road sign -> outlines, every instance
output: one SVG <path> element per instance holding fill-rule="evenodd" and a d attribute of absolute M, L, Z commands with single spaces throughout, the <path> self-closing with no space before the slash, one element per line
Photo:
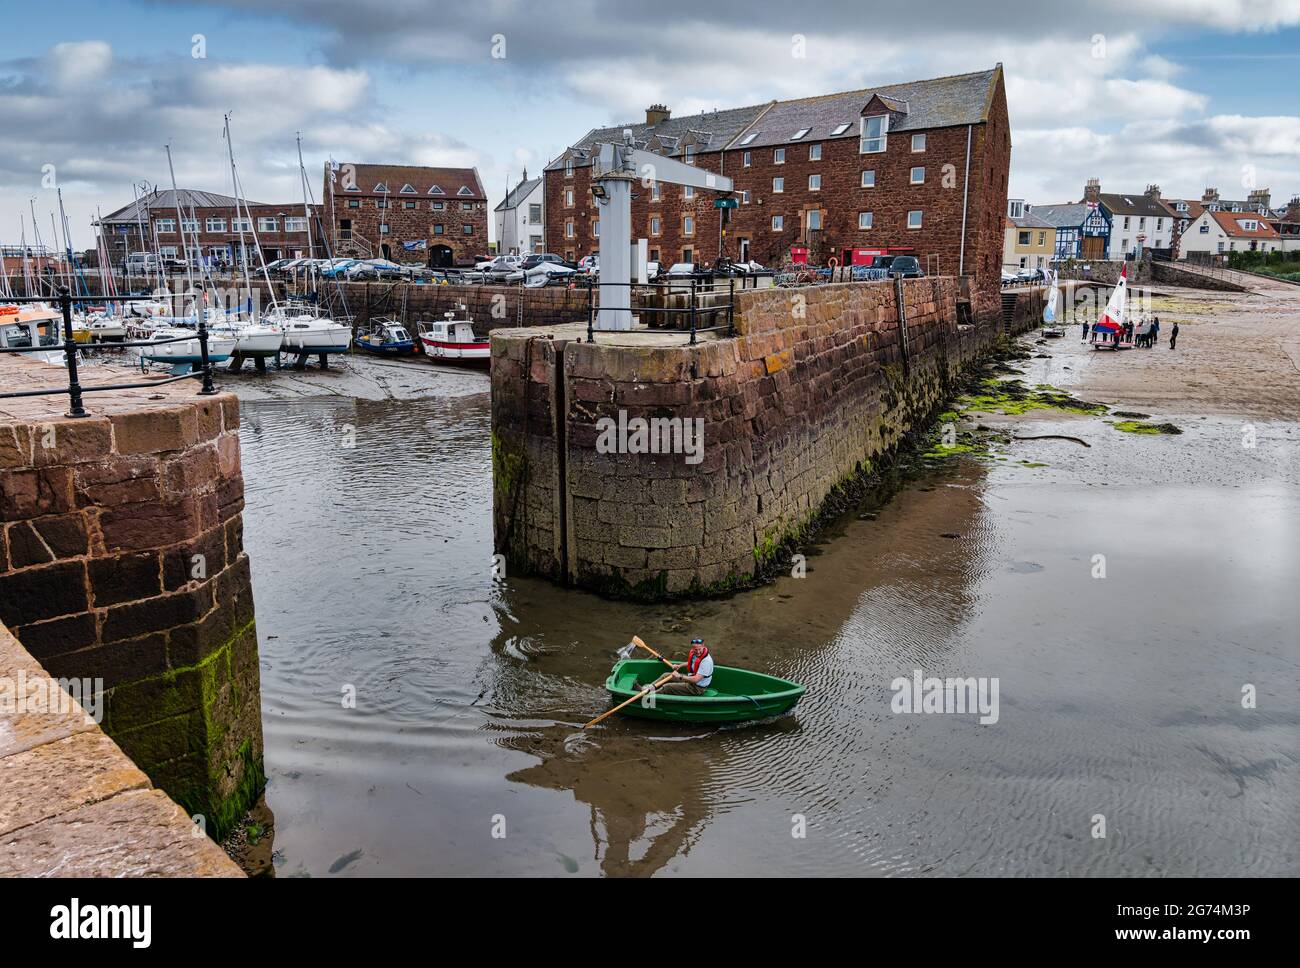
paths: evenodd
<path fill-rule="evenodd" d="M 732 209 L 737 208 L 739 203 L 737 199 L 733 198 L 718 198 L 714 200 L 714 207 L 718 209 Z"/>

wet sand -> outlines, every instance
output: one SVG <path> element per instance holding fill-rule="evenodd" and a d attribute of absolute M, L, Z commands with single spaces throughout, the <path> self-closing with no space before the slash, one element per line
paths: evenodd
<path fill-rule="evenodd" d="M 724 600 L 651 606 L 612 602 L 526 578 L 491 575 L 490 428 L 485 376 L 398 376 L 431 382 L 408 399 L 383 391 L 364 399 L 333 393 L 245 403 L 246 546 L 252 559 L 263 667 L 263 697 L 277 874 L 699 875 L 1294 875 L 1300 872 L 1300 764 L 1295 756 L 1300 665 L 1300 490 L 1295 457 L 1300 428 L 1276 357 L 1261 382 L 1277 405 L 1250 411 L 1248 387 L 1174 394 L 1219 368 L 1243 373 L 1250 355 L 1190 357 L 1186 375 L 1161 388 L 1168 348 L 1089 356 L 1074 337 L 1031 347 L 1023 378 L 1180 424 L 1182 436 L 1125 435 L 1101 418 L 1035 410 L 1019 418 L 973 417 L 1017 436 L 1072 435 L 1088 441 L 1012 441 L 985 460 L 958 457 L 921 476 L 885 503 L 846 515 L 806 552 L 809 571 Z M 609 706 L 601 683 L 631 633 L 678 657 L 693 633 L 706 637 L 721 661 L 800 680 L 810 691 L 791 716 L 742 729 L 674 727 L 616 718 L 588 733 L 577 726 Z M 927 675 L 999 677 L 1000 717 L 989 726 L 970 715 L 898 715 L 890 711 L 890 682 L 921 668 Z M 395 386 L 382 362 L 361 361 L 359 383 Z M 1227 324 L 1194 321 L 1182 329 L 1190 349 L 1198 329 Z M 1241 447 L 1244 420 L 1256 425 L 1256 447 Z M 1258 690 L 1257 709 L 1242 709 L 1242 685 Z M 1106 556 L 1107 578 L 1092 578 L 1097 554 Z M 1106 817 L 1107 837 L 1093 837 L 1097 814 Z M 354 428 L 354 447 L 340 445 L 342 426 Z"/>

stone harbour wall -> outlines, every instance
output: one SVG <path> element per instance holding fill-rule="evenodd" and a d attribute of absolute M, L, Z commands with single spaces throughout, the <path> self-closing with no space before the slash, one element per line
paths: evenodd
<path fill-rule="evenodd" d="M 243 877 L 243 873 L 212 840 L 198 835 L 189 815 L 151 782 L 82 708 L 63 693 L 52 702 L 48 693 L 18 708 L 0 704 L 0 847 L 0 877 L 111 877 L 134 876 L 199 877 Z M 32 682 L 50 683 L 52 676 L 0 624 L 0 682 L 13 692 L 21 682 L 30 696 Z"/>
<path fill-rule="evenodd" d="M 958 325 L 959 282 L 943 277 L 892 283 L 855 283 L 738 293 L 737 337 L 685 345 L 680 334 L 623 337 L 588 345 L 574 327 L 543 335 L 524 331 L 493 333 L 493 405 L 496 545 L 512 567 L 607 593 L 642 598 L 720 593 L 750 582 L 787 542 L 804 534 L 834 490 L 864 472 L 925 421 L 949 392 L 959 370 L 991 345 L 1006 328 L 1000 321 L 979 327 Z M 623 417 L 702 419 L 704 440 L 699 463 L 688 463 L 683 454 L 601 453 L 601 418 L 616 420 Z"/>
<path fill-rule="evenodd" d="M 239 409 L 234 395 L 195 396 L 196 383 L 188 381 L 148 391 L 87 393 L 88 418 L 65 419 L 66 398 L 28 398 L 32 403 L 0 410 L 0 618 L 33 657 L 57 677 L 102 678 L 105 695 L 103 729 L 148 776 L 191 814 L 203 815 L 208 831 L 219 839 L 254 802 L 264 785 L 257 640 L 248 559 L 242 548 L 243 486 L 238 439 Z M 27 361 L 4 361 L 0 383 L 65 379 L 63 371 Z"/>

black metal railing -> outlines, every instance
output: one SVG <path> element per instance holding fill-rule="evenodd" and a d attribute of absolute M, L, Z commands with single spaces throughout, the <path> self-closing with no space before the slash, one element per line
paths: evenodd
<path fill-rule="evenodd" d="M 212 365 L 209 357 L 208 334 L 204 312 L 199 309 L 196 334 L 152 340 L 113 342 L 113 348 L 156 346 L 197 339 L 200 347 L 201 369 L 163 379 L 126 383 L 98 384 L 84 387 L 79 380 L 78 353 L 80 346 L 74 339 L 72 325 L 72 307 L 75 301 L 66 286 L 61 286 L 56 297 L 62 316 L 62 343 L 41 344 L 33 328 L 33 345 L 29 347 L 0 347 L 0 353 L 29 353 L 62 350 L 65 356 L 67 386 L 18 391 L 0 391 L 0 399 L 63 394 L 68 394 L 70 401 L 69 418 L 90 416 L 83 403 L 84 393 L 114 390 L 149 388 L 186 379 L 200 379 L 202 384 L 199 395 L 211 395 L 217 392 L 212 379 Z M 49 302 L 48 297 L 4 297 L 3 304 L 15 304 Z M 115 302 L 153 299 L 151 296 L 115 296 L 108 301 Z M 0 325 L 24 325 L 19 322 L 4 323 L 0 316 Z"/>
<path fill-rule="evenodd" d="M 684 332 L 689 334 L 688 345 L 696 345 L 698 334 L 725 331 L 728 337 L 735 336 L 734 314 L 735 304 L 735 276 L 727 279 L 727 302 L 722 304 L 714 302 L 701 306 L 700 297 L 704 294 L 716 294 L 721 287 L 718 280 L 697 274 L 679 277 L 676 282 L 632 283 L 601 282 L 597 277 L 588 277 L 583 283 L 587 290 L 587 343 L 594 343 L 596 317 L 601 307 L 596 297 L 596 291 L 601 288 L 625 287 L 630 293 L 627 307 L 612 307 L 632 312 L 630 295 L 632 290 L 663 290 L 689 293 L 688 305 L 680 307 L 642 305 L 635 311 L 641 315 L 673 317 L 686 314 L 690 325 L 685 331 L 674 327 L 653 327 L 641 330 L 625 330 L 613 331 L 622 334 L 638 335 L 661 334 L 665 332 Z M 726 324 L 701 327 L 698 323 L 701 313 L 716 317 L 720 313 L 725 313 Z M 706 289 L 698 285 L 707 278 L 714 283 Z"/>

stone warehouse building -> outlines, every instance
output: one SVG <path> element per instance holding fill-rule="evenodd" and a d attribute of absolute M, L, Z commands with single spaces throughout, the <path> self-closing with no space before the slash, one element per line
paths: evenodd
<path fill-rule="evenodd" d="M 665 184 L 639 188 L 632 207 L 634 238 L 647 238 L 650 258 L 665 264 L 683 261 L 709 262 L 721 255 L 776 265 L 803 248 L 812 262 L 860 262 L 877 253 L 914 253 L 930 274 L 976 276 L 998 286 L 1011 144 L 1002 66 L 982 72 L 677 117 L 661 104 L 648 108 L 644 122 L 591 130 L 548 166 L 544 173 L 547 248 L 572 260 L 598 251 L 600 212 L 591 195 L 589 174 L 596 144 L 620 139 L 627 128 L 638 146 L 733 178 L 739 205 L 727 215 L 714 206 L 714 194 Z"/>
<path fill-rule="evenodd" d="M 487 197 L 477 169 L 344 163 L 325 166 L 323 196 L 332 248 L 336 255 L 422 263 L 437 267 L 470 263 L 489 251 Z"/>
<path fill-rule="evenodd" d="M 249 253 L 250 265 L 259 265 L 254 246 L 259 244 L 265 261 L 323 254 L 318 236 L 320 227 L 315 208 L 310 218 L 312 252 L 308 250 L 309 219 L 302 203 L 273 204 L 238 201 L 231 196 L 192 189 L 154 190 L 99 220 L 96 224 L 107 245 L 111 263 L 119 266 L 130 253 L 156 252 L 164 258 L 183 259 L 187 251 L 192 261 L 197 255 L 212 263 L 239 264 L 241 251 Z M 177 217 L 178 199 L 182 220 Z"/>

